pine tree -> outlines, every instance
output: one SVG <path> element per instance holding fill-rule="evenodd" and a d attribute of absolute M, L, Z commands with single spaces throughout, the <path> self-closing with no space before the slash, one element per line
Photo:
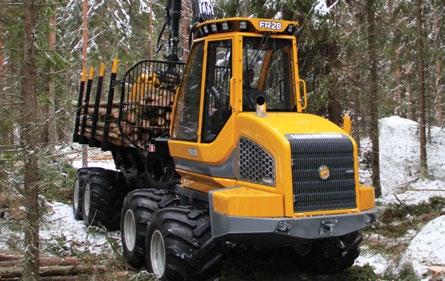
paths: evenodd
<path fill-rule="evenodd" d="M 422 178 L 426 178 L 428 173 L 427 164 L 426 141 L 426 123 L 425 100 L 425 85 L 424 62 L 424 39 L 422 7 L 422 0 L 416 0 L 416 32 L 417 68 L 418 73 L 417 88 L 419 100 L 419 130 L 420 152 L 420 173 Z"/>
<path fill-rule="evenodd" d="M 381 196 L 380 177 L 379 145 L 378 111 L 378 86 L 377 63 L 376 38 L 375 8 L 375 0 L 367 0 L 367 5 L 366 10 L 367 14 L 368 46 L 369 71 L 368 80 L 369 90 L 368 94 L 369 102 L 370 124 L 370 137 L 372 145 L 372 155 L 371 159 L 372 167 L 372 183 L 376 191 L 376 196 Z"/>
<path fill-rule="evenodd" d="M 436 1 L 436 10 L 434 11 L 433 20 L 434 48 L 435 49 L 434 56 L 434 88 L 435 96 L 434 100 L 435 114 L 437 125 L 444 126 L 444 105 L 442 80 L 443 73 L 442 72 L 443 51 L 441 51 L 441 46 L 443 43 L 443 28 L 441 25 L 441 20 L 443 23 L 444 5 L 444 1 Z"/>
<path fill-rule="evenodd" d="M 50 73 L 48 76 L 48 111 L 47 115 L 48 125 L 48 137 L 47 135 L 49 151 L 54 153 L 56 143 L 58 139 L 57 135 L 56 124 L 55 105 L 56 101 L 55 96 L 55 75 L 51 74 L 54 70 L 51 61 L 48 69 Z M 48 47 L 51 54 L 54 53 L 56 45 L 57 22 L 56 17 L 56 11 L 55 9 L 51 11 L 48 21 L 49 22 L 48 41 Z"/>
<path fill-rule="evenodd" d="M 38 169 L 37 158 L 38 148 L 35 127 L 38 114 L 37 93 L 36 84 L 37 86 L 36 53 L 35 41 L 36 43 L 35 31 L 38 23 L 37 21 L 39 14 L 39 5 L 34 0 L 25 0 L 23 7 L 24 24 L 23 61 L 21 72 L 22 77 L 21 82 L 21 94 L 23 102 L 21 129 L 21 142 L 23 150 L 24 174 L 24 203 L 26 211 L 25 224 L 25 252 L 23 276 L 23 280 L 39 280 L 39 204 L 38 199 L 39 185 L 36 173 Z"/>
<path fill-rule="evenodd" d="M 88 0 L 83 0 L 82 5 L 82 67 L 83 71 L 87 71 L 87 65 L 88 45 L 89 36 L 88 21 Z M 88 164 L 88 147 L 87 145 L 83 145 L 82 150 L 82 166 L 87 168 Z"/>

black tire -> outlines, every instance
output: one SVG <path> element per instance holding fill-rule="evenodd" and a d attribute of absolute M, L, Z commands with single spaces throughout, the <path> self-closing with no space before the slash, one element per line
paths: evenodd
<path fill-rule="evenodd" d="M 153 217 L 153 221 L 147 229 L 146 244 L 146 267 L 151 271 L 161 280 L 166 281 L 184 280 L 188 281 L 211 280 L 220 275 L 223 255 L 223 246 L 222 242 L 211 239 L 211 231 L 210 220 L 208 210 L 203 210 L 190 207 L 182 207 L 166 208 L 155 213 Z M 165 262 L 164 271 L 162 275 L 156 273 L 155 264 L 156 259 L 152 261 L 151 248 L 152 240 L 155 245 L 155 239 L 161 235 L 163 243 L 162 243 L 165 255 Z M 158 256 L 155 252 L 153 256 Z"/>
<path fill-rule="evenodd" d="M 154 189 L 141 189 L 130 192 L 125 198 L 121 213 L 121 238 L 124 256 L 130 265 L 136 268 L 143 266 L 145 262 L 145 238 L 147 226 L 151 221 L 153 213 L 162 208 L 174 206 L 179 204 L 179 199 L 176 195 L 169 191 Z M 127 215 L 131 215 L 135 225 L 135 231 L 126 231 L 127 228 L 125 227 Z M 127 235 L 135 235 L 135 237 L 128 239 L 133 239 L 133 243 L 126 241 L 128 240 Z"/>
<path fill-rule="evenodd" d="M 362 240 L 362 234 L 359 232 L 354 232 L 344 236 L 312 241 L 310 249 L 308 249 L 304 255 L 298 255 L 295 251 L 297 258 L 297 263 L 300 270 L 314 274 L 333 274 L 347 269 L 353 265 L 356 258 L 359 256 L 360 252 L 359 246 Z"/>
<path fill-rule="evenodd" d="M 82 213 L 84 221 L 86 225 L 103 226 L 110 231 L 118 230 L 120 225 L 120 213 L 124 199 L 127 193 L 127 189 L 122 176 L 119 172 L 102 169 L 100 170 L 94 170 L 89 172 L 87 178 L 85 187 L 82 193 Z M 88 194 L 89 192 L 89 200 L 87 200 Z"/>
<path fill-rule="evenodd" d="M 88 174 L 91 171 L 98 170 L 102 170 L 102 168 L 93 167 L 91 168 L 81 168 L 77 170 L 76 178 L 73 187 L 73 196 L 72 203 L 74 218 L 77 220 L 83 220 L 82 211 L 82 201 L 83 203 L 82 196 L 83 192 Z"/>

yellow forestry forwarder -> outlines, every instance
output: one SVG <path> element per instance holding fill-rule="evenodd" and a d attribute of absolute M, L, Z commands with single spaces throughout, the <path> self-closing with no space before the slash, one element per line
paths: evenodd
<path fill-rule="evenodd" d="M 82 73 L 73 141 L 112 152 L 117 171 L 94 168 L 79 168 L 74 188 L 73 209 L 76 218 L 84 220 L 87 225 L 101 225 L 111 230 L 120 228 L 124 255 L 129 264 L 135 267 L 144 265 L 161 280 L 208 280 L 219 276 L 225 242 L 252 244 L 267 247 L 292 249 L 298 267 L 316 273 L 333 273 L 350 267 L 359 254 L 359 245 L 362 239 L 361 230 L 375 221 L 374 188 L 359 184 L 357 145 L 350 135 L 351 122 L 346 116 L 343 129 L 321 117 L 304 113 L 307 103 L 305 82 L 299 78 L 297 58 L 297 37 L 298 23 L 289 21 L 248 18 L 213 19 L 213 8 L 207 0 L 193 1 L 194 23 L 191 29 L 192 50 L 185 65 L 178 60 L 180 0 L 168 0 L 166 21 L 163 30 L 169 33 L 158 40 L 158 50 L 166 49 L 165 61 L 145 60 L 136 64 L 117 80 L 117 59 L 113 63 L 107 98 L 101 96 L 106 67 L 100 66 L 98 78 L 94 79 L 94 69 Z"/>

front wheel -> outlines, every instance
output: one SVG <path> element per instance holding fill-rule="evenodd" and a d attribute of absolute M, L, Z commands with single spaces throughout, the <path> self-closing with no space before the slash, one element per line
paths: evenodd
<path fill-rule="evenodd" d="M 126 196 L 121 212 L 121 238 L 123 250 L 123 254 L 127 262 L 134 267 L 137 268 L 144 264 L 145 256 L 145 240 L 146 230 L 152 219 L 152 214 L 162 208 L 178 205 L 179 201 L 178 197 L 170 191 L 154 189 L 139 189 L 131 192 Z"/>
<path fill-rule="evenodd" d="M 315 274 L 331 274 L 342 271 L 352 266 L 355 260 L 359 255 L 360 251 L 359 246 L 362 240 L 362 234 L 359 232 L 353 232 L 340 237 L 335 237 L 319 240 L 315 240 L 307 244 L 294 247 L 296 257 L 296 261 L 301 270 L 304 271 Z"/>
<path fill-rule="evenodd" d="M 146 258 L 147 268 L 153 272 L 158 279 L 165 281 L 188 280 L 186 281 L 210 280 L 218 276 L 220 273 L 223 254 L 221 242 L 216 241 L 211 238 L 210 222 L 208 210 L 203 210 L 183 206 L 163 209 L 155 213 L 152 222 L 147 229 L 146 242 Z"/>

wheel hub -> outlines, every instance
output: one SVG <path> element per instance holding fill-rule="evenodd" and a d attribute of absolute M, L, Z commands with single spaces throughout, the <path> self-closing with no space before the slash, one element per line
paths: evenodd
<path fill-rule="evenodd" d="M 165 248 L 164 240 L 162 234 L 159 230 L 155 230 L 152 235 L 151 237 L 150 246 L 150 256 L 153 273 L 155 274 L 157 278 L 162 278 L 165 272 L 166 259 Z"/>
<path fill-rule="evenodd" d="M 304 242 L 306 243 L 302 243 L 294 244 L 293 247 L 296 253 L 300 256 L 305 256 L 309 254 L 312 248 L 312 243 L 310 242 Z"/>
<path fill-rule="evenodd" d="M 89 216 L 90 206 L 90 199 L 91 193 L 90 186 L 88 183 L 85 188 L 83 201 L 84 207 L 84 211 L 87 218 Z"/>
<path fill-rule="evenodd" d="M 135 247 L 136 241 L 136 225 L 133 211 L 130 208 L 126 213 L 124 219 L 123 232 L 124 230 L 124 237 L 125 241 L 124 242 L 126 246 L 129 251 L 133 251 Z"/>
<path fill-rule="evenodd" d="M 79 180 L 76 180 L 74 186 L 73 203 L 75 209 L 77 212 L 79 205 L 79 200 L 80 192 L 79 184 Z"/>

